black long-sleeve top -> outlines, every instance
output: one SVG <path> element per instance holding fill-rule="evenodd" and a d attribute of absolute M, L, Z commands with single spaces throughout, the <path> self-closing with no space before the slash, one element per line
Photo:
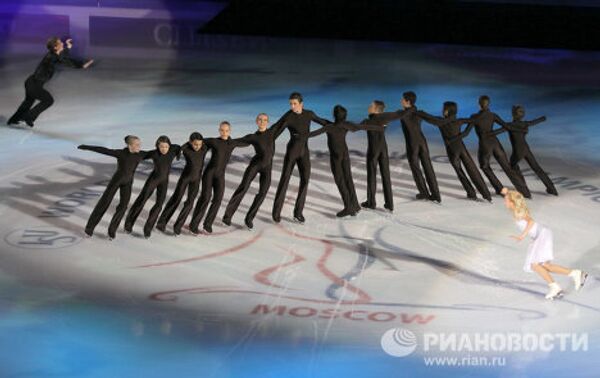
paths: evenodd
<path fill-rule="evenodd" d="M 463 137 L 469 134 L 469 133 L 474 126 L 479 139 L 491 138 L 495 138 L 493 127 L 494 123 L 496 123 L 503 127 L 506 125 L 506 122 L 500 118 L 497 114 L 492 112 L 488 110 L 482 110 L 474 114 L 469 118 L 473 118 L 473 121 L 469 123 L 463 134 Z"/>
<path fill-rule="evenodd" d="M 411 106 L 413 107 L 407 109 L 413 110 L 409 114 L 401 119 L 402 130 L 405 137 L 406 145 L 408 152 L 412 147 L 425 143 L 425 138 L 422 132 L 421 125 L 422 119 L 417 116 L 416 112 L 418 111 L 416 106 Z"/>
<path fill-rule="evenodd" d="M 299 114 L 292 111 L 291 110 L 285 113 L 276 123 L 272 125 L 276 131 L 275 137 L 278 137 L 285 129 L 289 129 L 291 140 L 289 141 L 300 142 L 304 142 L 308 139 L 310 130 L 310 123 L 315 122 L 323 126 L 331 122 L 325 119 L 319 117 L 312 111 L 304 108 L 303 111 Z"/>
<path fill-rule="evenodd" d="M 98 146 L 80 145 L 78 149 L 91 151 L 117 158 L 117 169 L 113 176 L 113 180 L 115 180 L 119 183 L 126 183 L 132 181 L 137 167 L 141 161 L 150 157 L 149 151 L 141 151 L 138 153 L 131 153 L 128 148 L 120 149 L 110 149 Z"/>
<path fill-rule="evenodd" d="M 152 159 L 154 164 L 154 168 L 149 178 L 154 179 L 163 180 L 168 178 L 172 164 L 172 163 L 175 158 L 179 159 L 181 154 L 181 146 L 172 143 L 167 153 L 163 155 L 158 149 L 152 150 L 148 152 L 148 158 Z"/>
<path fill-rule="evenodd" d="M 185 166 L 181 175 L 183 177 L 188 177 L 192 181 L 198 181 L 201 177 L 204 166 L 204 162 L 206 154 L 208 150 L 207 144 L 203 143 L 201 148 L 197 151 L 194 150 L 189 143 L 185 143 L 181 148 L 181 152 L 185 158 L 186 162 Z"/>
<path fill-rule="evenodd" d="M 252 134 L 248 134 L 240 139 L 240 140 L 253 146 L 255 151 L 254 161 L 259 161 L 263 163 L 268 163 L 272 161 L 275 151 L 275 141 L 278 134 L 283 126 L 283 122 L 276 126 L 274 125 L 262 132 L 259 130 Z"/>
<path fill-rule="evenodd" d="M 32 75 L 34 79 L 43 83 L 47 83 L 54 75 L 57 65 L 61 64 L 65 66 L 78 69 L 83 68 L 84 62 L 70 57 L 70 49 L 66 48 L 59 54 L 52 52 L 48 52 L 41 61 Z"/>
<path fill-rule="evenodd" d="M 429 123 L 435 126 L 439 127 L 441 134 L 446 145 L 450 145 L 462 139 L 461 137 L 461 127 L 463 124 L 472 122 L 475 120 L 471 118 L 456 118 L 456 116 L 440 117 L 434 116 L 423 111 L 418 111 L 416 115 Z"/>
<path fill-rule="evenodd" d="M 354 132 L 361 130 L 366 130 L 370 132 L 375 132 L 384 133 L 385 127 L 381 125 L 367 124 L 357 124 L 346 121 L 337 122 L 329 124 L 309 133 L 309 137 L 317 136 L 323 133 L 327 133 L 327 141 L 330 154 L 335 157 L 343 157 L 347 150 L 346 137 L 347 131 Z"/>
<path fill-rule="evenodd" d="M 361 121 L 361 124 L 369 124 L 373 125 L 384 126 L 395 120 L 401 120 L 405 118 L 415 110 L 411 108 L 403 110 L 399 110 L 395 112 L 373 113 L 369 114 L 368 118 Z M 367 134 L 369 146 L 373 148 L 374 147 L 381 146 L 385 141 L 385 133 L 380 131 L 368 130 Z"/>
<path fill-rule="evenodd" d="M 242 140 L 242 138 L 236 139 L 229 138 L 225 140 L 221 138 L 208 138 L 203 141 L 212 152 L 211 158 L 207 166 L 207 169 L 215 169 L 222 172 L 219 174 L 224 174 L 225 169 L 233 151 L 237 147 L 244 147 L 250 144 Z"/>

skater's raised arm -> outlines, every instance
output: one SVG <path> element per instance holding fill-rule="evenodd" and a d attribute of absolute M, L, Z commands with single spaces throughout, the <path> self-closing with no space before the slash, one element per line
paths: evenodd
<path fill-rule="evenodd" d="M 310 138 L 320 135 L 327 132 L 330 128 L 335 127 L 331 125 L 333 124 L 328 124 L 316 130 L 310 132 L 308 136 Z"/>
<path fill-rule="evenodd" d="M 68 67 L 79 69 L 86 69 L 93 63 L 93 59 L 84 62 L 83 60 L 73 58 L 69 55 L 72 47 L 72 39 L 67 39 L 65 43 L 65 47 L 58 55 L 58 61 L 62 64 Z"/>
<path fill-rule="evenodd" d="M 86 150 L 91 151 L 102 154 L 115 157 L 118 157 L 120 153 L 123 150 L 111 149 L 105 147 L 88 145 L 79 145 L 77 148 L 81 150 Z"/>
<path fill-rule="evenodd" d="M 231 141 L 234 145 L 236 147 L 245 147 L 250 146 L 250 144 L 246 137 L 247 136 L 235 139 L 232 139 Z"/>
<path fill-rule="evenodd" d="M 534 126 L 547 120 L 546 116 L 542 116 L 530 121 L 525 121 L 525 124 L 528 126 L 526 127 Z"/>

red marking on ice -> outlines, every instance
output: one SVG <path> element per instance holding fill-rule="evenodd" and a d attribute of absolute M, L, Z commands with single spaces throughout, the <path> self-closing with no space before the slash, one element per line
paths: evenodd
<path fill-rule="evenodd" d="M 134 267 L 135 268 L 145 268 L 163 266 L 171 265 L 190 262 L 203 260 L 218 257 L 240 251 L 257 241 L 262 235 L 264 231 L 260 231 L 259 233 L 250 239 L 240 244 L 221 251 L 214 252 L 209 254 L 185 259 L 171 261 L 159 263 L 148 264 Z"/>
<path fill-rule="evenodd" d="M 283 288 L 282 286 L 275 284 L 270 281 L 269 276 L 276 271 L 280 269 L 306 260 L 305 258 L 297 254 L 292 252 L 287 252 L 295 258 L 291 261 L 287 262 L 270 267 L 259 272 L 254 275 L 254 279 L 258 282 L 265 285 L 270 287 Z"/>
<path fill-rule="evenodd" d="M 355 303 L 366 303 L 371 302 L 371 297 L 365 292 L 360 289 L 355 287 L 342 278 L 336 275 L 326 267 L 327 261 L 333 252 L 334 248 L 331 242 L 327 240 L 304 235 L 291 231 L 280 225 L 278 225 L 279 229 L 292 236 L 297 238 L 316 241 L 323 243 L 325 246 L 325 250 L 317 263 L 317 269 L 329 279 L 336 284 L 342 287 L 346 287 L 350 291 L 358 295 L 359 299 L 351 302 Z"/>

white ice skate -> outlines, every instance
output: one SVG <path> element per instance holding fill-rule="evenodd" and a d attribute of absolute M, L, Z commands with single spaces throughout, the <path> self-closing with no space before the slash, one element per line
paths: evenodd
<path fill-rule="evenodd" d="M 587 273 L 577 269 L 573 270 L 569 274 L 569 276 L 573 279 L 574 283 L 575 290 L 578 291 L 584 284 L 586 280 L 588 275 Z"/>
<path fill-rule="evenodd" d="M 559 298 L 563 296 L 563 292 L 559 285 L 555 282 L 549 284 L 549 290 L 545 297 L 547 299 L 554 300 L 555 298 Z"/>

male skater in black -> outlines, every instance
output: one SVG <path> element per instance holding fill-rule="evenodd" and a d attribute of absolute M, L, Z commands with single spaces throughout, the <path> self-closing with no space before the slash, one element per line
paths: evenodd
<path fill-rule="evenodd" d="M 506 124 L 498 115 L 490 111 L 490 98 L 484 95 L 479 98 L 480 111 L 470 116 L 476 120 L 469 124 L 464 133 L 466 135 L 474 126 L 479 139 L 479 143 L 478 158 L 480 167 L 496 191 L 496 194 L 500 195 L 503 185 L 494 173 L 490 165 L 490 160 L 493 155 L 514 186 L 524 197 L 531 198 L 531 194 L 528 189 L 525 183 L 511 167 L 506 154 L 501 144 L 493 132 L 493 124 L 496 123 L 504 127 Z"/>
<path fill-rule="evenodd" d="M 220 138 L 207 138 L 203 141 L 212 152 L 211 158 L 204 172 L 202 179 L 202 189 L 200 197 L 196 204 L 190 226 L 190 231 L 195 234 L 199 233 L 198 227 L 200 222 L 204 216 L 210 200 L 212 190 L 212 202 L 204 220 L 203 227 L 206 232 L 212 233 L 212 225 L 219 209 L 223 197 L 225 186 L 225 171 L 233 150 L 237 147 L 244 147 L 250 145 L 241 139 L 230 139 L 230 124 L 226 121 L 222 121 L 219 127 Z"/>
<path fill-rule="evenodd" d="M 469 199 L 477 200 L 476 193 L 467 176 L 467 174 L 483 198 L 491 202 L 491 195 L 483 179 L 470 155 L 460 137 L 461 125 L 466 123 L 473 122 L 475 119 L 467 118 L 456 119 L 457 103 L 448 101 L 443 103 L 443 117 L 436 117 L 422 111 L 418 111 L 417 115 L 429 123 L 438 127 L 442 135 L 446 148 L 449 160 L 466 192 Z M 463 165 L 467 173 L 462 170 Z"/>
<path fill-rule="evenodd" d="M 361 210 L 357 198 L 351 171 L 351 163 L 348 149 L 346 141 L 346 135 L 348 131 L 354 132 L 360 130 L 384 133 L 384 126 L 380 125 L 356 124 L 350 122 L 346 120 L 347 114 L 347 110 L 340 105 L 336 105 L 333 110 L 334 119 L 334 123 L 330 124 L 310 133 L 309 136 L 313 137 L 327 132 L 327 142 L 330 155 L 330 164 L 335 183 L 340 193 L 344 205 L 343 209 L 335 215 L 338 217 L 344 217 L 350 215 L 354 216 Z"/>
<path fill-rule="evenodd" d="M 275 139 L 280 133 L 284 125 L 282 121 L 267 129 L 269 119 L 266 113 L 259 113 L 256 119 L 256 123 L 259 129 L 255 133 L 246 135 L 241 140 L 253 146 L 255 150 L 255 155 L 251 160 L 245 171 L 241 182 L 228 203 L 223 219 L 223 223 L 227 225 L 231 225 L 231 220 L 239 205 L 257 174 L 260 174 L 259 190 L 252 203 L 244 221 L 249 230 L 253 228 L 253 220 L 265 198 L 270 187 L 273 155 L 275 151 Z"/>
<path fill-rule="evenodd" d="M 129 135 L 124 138 L 127 147 L 123 149 L 110 149 L 98 146 L 80 145 L 78 149 L 92 151 L 117 158 L 117 169 L 100 199 L 91 214 L 85 229 L 85 233 L 91 237 L 96 226 L 100 221 L 118 190 L 120 194 L 120 198 L 119 203 L 113 216 L 108 229 L 109 240 L 115 239 L 116 231 L 126 211 L 130 199 L 133 180 L 135 171 L 140 161 L 149 158 L 149 153 L 146 151 L 141 151 L 141 143 L 138 137 Z"/>
<path fill-rule="evenodd" d="M 520 105 L 516 105 L 512 107 L 513 121 L 504 125 L 502 129 L 497 130 L 493 133 L 497 135 L 507 130 L 509 131 L 509 135 L 512 147 L 512 153 L 510 159 L 511 166 L 515 173 L 524 181 L 525 180 L 518 164 L 524 158 L 546 187 L 546 193 L 558 196 L 558 193 L 552 181 L 538 163 L 530 149 L 526 139 L 529 127 L 540 123 L 546 120 L 545 116 L 540 117 L 530 121 L 524 121 L 525 111 L 524 107 Z"/>
<path fill-rule="evenodd" d="M 175 235 L 180 235 L 182 227 L 186 220 L 193 206 L 196 197 L 198 193 L 204 165 L 205 154 L 208 150 L 207 146 L 203 143 L 203 137 L 199 132 L 195 132 L 190 135 L 188 142 L 181 147 L 181 151 L 186 161 L 186 164 L 177 183 L 175 190 L 165 207 L 157 223 L 157 229 L 165 232 L 167 224 L 179 205 L 187 189 L 187 197 L 183 207 L 174 225 L 174 231 Z"/>
<path fill-rule="evenodd" d="M 89 59 L 86 63 L 69 57 L 69 53 L 72 46 L 72 39 L 66 39 L 66 49 L 64 44 L 57 36 L 49 39 L 46 46 L 49 51 L 44 57 L 37 67 L 34 73 L 26 79 L 25 84 L 26 97 L 15 113 L 7 122 L 8 125 L 15 125 L 24 120 L 28 126 L 33 127 L 35 121 L 40 114 L 47 109 L 54 103 L 54 99 L 44 86 L 54 75 L 56 65 L 61 64 L 73 68 L 78 68 L 87 69 L 94 61 Z M 33 105 L 36 100 L 40 100 L 38 104 L 34 106 Z"/>
<path fill-rule="evenodd" d="M 366 160 L 367 168 L 367 200 L 360 205 L 365 208 L 375 209 L 376 205 L 376 177 L 378 164 L 382 179 L 382 183 L 384 194 L 384 207 L 391 212 L 394 210 L 393 200 L 393 196 L 389 166 L 389 157 L 387 143 L 385 137 L 385 133 L 380 131 L 368 130 L 367 132 L 368 144 Z M 363 120 L 360 124 L 367 124 L 385 126 L 392 121 L 404 118 L 415 111 L 412 109 L 408 109 L 384 113 L 385 105 L 383 101 L 378 100 L 374 100 L 369 106 L 368 110 L 369 114 L 368 118 Z"/>
<path fill-rule="evenodd" d="M 304 109 L 303 99 L 301 93 L 295 92 L 290 95 L 289 100 L 291 111 L 288 111 L 273 127 L 279 128 L 276 137 L 287 128 L 290 133 L 290 139 L 287 145 L 281 176 L 276 193 L 272 213 L 272 217 L 275 222 L 279 223 L 281 219 L 281 212 L 284 202 L 289 182 L 294 166 L 297 165 L 300 178 L 300 184 L 294 210 L 294 219 L 302 224 L 305 220 L 303 211 L 307 193 L 311 169 L 310 158 L 310 154 L 307 141 L 310 130 L 310 122 L 316 122 L 323 126 L 330 122 L 317 116 L 310 110 Z"/>
<path fill-rule="evenodd" d="M 152 159 L 154 164 L 154 168 L 144 185 L 140 193 L 130 209 L 125 221 L 125 231 L 131 234 L 134 223 L 141 212 L 146 202 L 156 189 L 156 202 L 150 211 L 144 227 L 144 237 L 149 238 L 160 213 L 167 194 L 170 170 L 174 159 L 180 159 L 181 146 L 173 144 L 167 136 L 163 135 L 158 138 L 155 144 L 156 148 L 148 153 L 148 157 Z"/>
<path fill-rule="evenodd" d="M 422 132 L 421 125 L 421 119 L 416 113 L 412 113 L 401 120 L 402 129 L 405 137 L 406 151 L 407 157 L 415 183 L 419 192 L 416 196 L 417 199 L 423 200 L 429 200 L 437 202 L 441 202 L 441 198 L 436 177 L 432 165 L 427 142 Z M 403 92 L 401 103 L 402 109 L 412 109 L 417 110 L 415 103 L 416 103 L 417 97 L 415 93 L 411 91 Z M 425 175 L 424 179 L 420 166 L 422 166 Z"/>

